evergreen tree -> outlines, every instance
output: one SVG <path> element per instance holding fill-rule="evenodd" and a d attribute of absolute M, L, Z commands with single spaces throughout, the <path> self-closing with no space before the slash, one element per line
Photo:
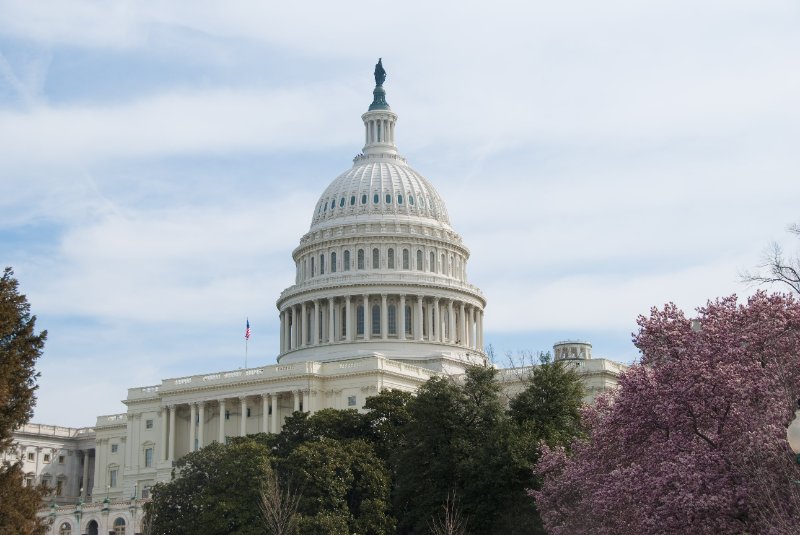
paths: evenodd
<path fill-rule="evenodd" d="M 34 369 L 35 361 L 41 356 L 47 332 L 34 333 L 36 317 L 30 314 L 30 306 L 25 296 L 18 292 L 18 281 L 14 278 L 12 268 L 6 268 L 0 278 L 0 452 L 6 451 L 11 447 L 14 430 L 27 422 L 32 415 L 35 402 L 36 379 L 38 375 Z M 35 518 L 44 490 L 24 486 L 21 464 L 6 461 L 0 467 L 0 533 L 12 535 L 19 534 L 42 534 L 45 529 L 43 522 Z"/>

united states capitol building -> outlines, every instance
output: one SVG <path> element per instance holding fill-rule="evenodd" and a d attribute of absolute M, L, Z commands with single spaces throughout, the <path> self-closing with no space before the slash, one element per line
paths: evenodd
<path fill-rule="evenodd" d="M 129 388 L 125 397 L 126 413 L 98 416 L 94 427 L 78 429 L 29 423 L 15 433 L 16 446 L 6 458 L 23 461 L 27 484 L 45 483 L 54 490 L 41 514 L 52 518 L 51 534 L 141 533 L 142 506 L 155 482 L 169 481 L 175 460 L 212 442 L 253 433 L 278 433 L 285 418 L 295 411 L 314 412 L 322 408 L 361 409 L 367 397 L 389 388 L 413 391 L 431 377 L 442 374 L 457 377 L 470 365 L 489 365 L 484 348 L 484 313 L 487 302 L 481 290 L 467 281 L 469 250 L 451 225 L 445 203 L 429 180 L 409 166 L 394 144 L 398 116 L 390 109 L 384 88 L 385 72 L 380 61 L 375 70 L 376 85 L 369 108 L 362 116 L 365 144 L 350 168 L 332 181 L 311 210 L 311 226 L 291 255 L 296 267 L 295 282 L 281 293 L 276 302 L 280 321 L 280 343 L 277 364 L 162 380 L 160 384 Z M 592 356 L 590 343 L 573 341 L 554 345 L 555 359 L 570 361 L 578 370 L 586 385 L 587 401 L 613 386 L 624 365 Z M 499 371 L 508 396 L 522 389 L 523 372 L 509 369 Z"/>

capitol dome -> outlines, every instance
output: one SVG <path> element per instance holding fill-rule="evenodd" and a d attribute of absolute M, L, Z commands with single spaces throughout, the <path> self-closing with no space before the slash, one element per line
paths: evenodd
<path fill-rule="evenodd" d="M 327 361 L 375 354 L 395 361 L 406 361 L 440 371 L 455 371 L 464 365 L 485 362 L 482 328 L 485 300 L 480 290 L 467 282 L 468 250 L 451 226 L 444 201 L 431 183 L 408 165 L 395 146 L 396 115 L 389 107 L 383 85 L 385 72 L 380 61 L 375 70 L 376 85 L 371 106 L 361 117 L 365 127 L 363 151 L 353 159 L 352 167 L 335 178 L 322 194 L 314 207 L 310 228 L 292 254 L 296 268 L 295 284 L 283 291 L 277 302 L 281 323 L 281 346 L 278 362 Z"/>

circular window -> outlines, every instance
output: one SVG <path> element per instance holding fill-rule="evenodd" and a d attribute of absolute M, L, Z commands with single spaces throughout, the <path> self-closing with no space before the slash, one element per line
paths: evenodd
<path fill-rule="evenodd" d="M 389 194 L 386 194 L 385 199 L 386 204 L 391 204 L 392 198 L 393 197 Z"/>
<path fill-rule="evenodd" d="M 356 198 L 353 194 L 350 199 L 350 204 L 351 206 L 355 205 Z"/>
<path fill-rule="evenodd" d="M 343 207 L 345 203 L 345 199 L 343 196 L 340 200 L 339 206 L 342 207 Z"/>
<path fill-rule="evenodd" d="M 403 196 L 401 195 L 397 195 L 397 201 L 398 205 L 402 205 L 403 203 Z"/>
<path fill-rule="evenodd" d="M 373 197 L 373 200 L 374 204 L 378 204 L 379 202 L 379 194 L 377 193 L 375 193 Z"/>

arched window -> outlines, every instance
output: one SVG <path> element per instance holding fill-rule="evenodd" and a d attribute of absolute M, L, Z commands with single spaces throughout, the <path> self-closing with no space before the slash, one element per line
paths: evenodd
<path fill-rule="evenodd" d="M 409 256 L 409 250 L 404 248 L 403 253 L 403 269 L 407 270 L 410 269 L 410 264 L 409 266 L 410 261 Z"/>
<path fill-rule="evenodd" d="M 357 328 L 356 335 L 364 335 L 364 320 L 365 322 L 364 313 L 364 309 L 363 305 L 358 305 L 357 310 L 356 318 Z"/>
<path fill-rule="evenodd" d="M 124 535 L 126 532 L 126 524 L 124 518 L 118 517 L 113 524 L 113 531 L 115 535 Z"/>
<path fill-rule="evenodd" d="M 441 263 L 439 267 L 439 272 L 443 274 L 446 274 L 446 258 L 445 254 L 441 254 Z"/>
<path fill-rule="evenodd" d="M 365 269 L 365 264 L 364 251 L 363 249 L 359 249 L 357 253 L 357 269 L 361 270 Z"/>
<path fill-rule="evenodd" d="M 409 336 L 412 332 L 411 307 L 406 305 L 405 310 L 405 333 Z"/>
<path fill-rule="evenodd" d="M 377 270 L 380 266 L 380 253 L 378 248 L 373 248 L 372 253 L 372 268 Z"/>
<path fill-rule="evenodd" d="M 403 203 L 403 196 L 400 194 L 398 194 L 397 197 L 397 201 L 398 205 L 402 205 Z"/>
<path fill-rule="evenodd" d="M 336 251 L 331 253 L 331 258 L 330 269 L 331 273 L 335 273 L 337 270 L 337 255 Z"/>
<path fill-rule="evenodd" d="M 386 194 L 385 197 L 386 204 L 391 204 L 392 200 L 392 198 L 391 194 Z"/>
<path fill-rule="evenodd" d="M 381 335 L 381 307 L 377 304 L 372 307 L 372 320 L 371 331 L 372 335 Z"/>
<path fill-rule="evenodd" d="M 453 274 L 453 256 L 451 255 L 449 259 L 450 260 L 448 266 L 448 272 L 449 276 L 452 276 Z"/>
<path fill-rule="evenodd" d="M 361 200 L 361 204 L 367 204 L 367 196 L 366 194 L 362 194 Z"/>
<path fill-rule="evenodd" d="M 373 202 L 374 204 L 378 204 L 379 202 L 379 194 L 377 193 L 375 193 L 373 197 Z"/>
<path fill-rule="evenodd" d="M 311 277 L 314 277 L 315 275 L 315 261 L 314 257 L 312 257 L 310 262 L 311 272 Z"/>
<path fill-rule="evenodd" d="M 417 266 L 416 264 L 416 269 L 422 271 L 423 269 L 423 255 L 422 250 L 418 250 L 416 256 L 416 260 Z"/>
<path fill-rule="evenodd" d="M 344 251 L 343 266 L 343 270 L 345 271 L 349 271 L 350 269 L 350 253 L 349 249 Z"/>
<path fill-rule="evenodd" d="M 389 248 L 387 252 L 387 256 L 388 268 L 390 269 L 394 269 L 395 267 L 394 249 L 393 248 Z"/>
<path fill-rule="evenodd" d="M 350 206 L 354 206 L 355 205 L 356 199 L 355 195 L 352 195 L 350 199 Z"/>
<path fill-rule="evenodd" d="M 387 316 L 388 320 L 388 335 L 397 335 L 397 328 L 396 307 L 393 303 L 388 306 L 388 312 Z"/>
<path fill-rule="evenodd" d="M 59 528 L 59 530 L 58 534 L 61 535 L 71 535 L 72 533 L 72 529 L 71 525 L 67 522 L 63 522 Z"/>
<path fill-rule="evenodd" d="M 87 535 L 98 535 L 99 528 L 98 525 L 97 521 L 93 520 L 91 520 L 87 525 L 87 529 L 86 531 Z"/>
<path fill-rule="evenodd" d="M 320 264 L 319 262 L 320 268 L 320 275 L 324 275 L 325 273 L 325 255 L 321 254 L 319 260 L 320 258 Z"/>

